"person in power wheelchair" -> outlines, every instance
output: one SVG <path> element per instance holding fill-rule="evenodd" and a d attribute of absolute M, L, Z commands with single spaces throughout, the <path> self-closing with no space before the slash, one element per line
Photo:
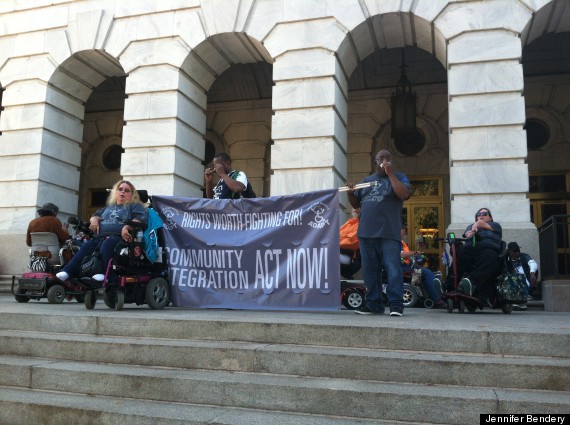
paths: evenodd
<path fill-rule="evenodd" d="M 490 306 L 495 298 L 496 278 L 501 272 L 501 260 L 500 256 L 503 245 L 502 238 L 502 227 L 498 222 L 494 222 L 491 212 L 488 208 L 480 208 L 475 215 L 475 222 L 467 227 L 463 235 L 466 239 L 464 244 L 460 246 L 457 255 L 457 275 L 461 280 L 456 289 L 466 295 L 476 297 L 484 304 Z"/>
<path fill-rule="evenodd" d="M 37 210 L 39 217 L 31 220 L 28 226 L 26 236 L 26 244 L 31 247 L 32 245 L 32 233 L 41 232 L 49 232 L 55 234 L 59 242 L 60 248 L 70 237 L 68 230 L 68 223 L 62 223 L 57 217 L 59 211 L 59 207 L 52 203 L 45 203 L 42 207 Z"/>
<path fill-rule="evenodd" d="M 122 240 L 129 242 L 133 242 L 133 226 L 125 224 L 125 220 L 147 224 L 147 212 L 133 184 L 125 180 L 120 180 L 114 185 L 109 194 L 105 207 L 95 212 L 90 219 L 89 229 L 93 232 L 95 237 L 84 243 L 80 249 L 56 276 L 60 281 L 66 281 L 72 278 L 79 278 L 81 262 L 99 248 L 104 273 L 98 273 L 92 276 L 90 282 L 92 287 L 100 286 L 105 278 L 104 272 L 108 269 L 107 266 L 113 257 L 115 246 Z M 112 284 L 116 281 L 113 269 L 109 268 L 107 277 L 107 281 Z"/>
<path fill-rule="evenodd" d="M 507 272 L 512 273 L 517 273 L 524 276 L 525 285 L 524 286 L 525 294 L 528 300 L 532 300 L 532 296 L 530 294 L 537 286 L 537 282 L 539 274 L 538 265 L 536 261 L 528 254 L 521 251 L 517 242 L 509 242 L 507 246 L 508 255 L 506 260 L 507 266 Z M 528 310 L 526 302 L 521 304 L 513 304 L 513 310 L 522 311 Z"/>
<path fill-rule="evenodd" d="M 447 307 L 447 305 L 442 299 L 442 287 L 440 279 L 436 278 L 433 272 L 429 269 L 425 267 L 420 267 L 421 275 L 421 281 L 423 286 L 433 303 L 434 308 L 442 309 Z M 409 275 L 414 271 L 413 259 L 423 253 L 416 251 L 411 251 L 405 241 L 407 235 L 407 231 L 406 227 L 402 227 L 401 232 L 401 237 L 402 249 L 401 253 L 402 269 L 404 276 Z"/>

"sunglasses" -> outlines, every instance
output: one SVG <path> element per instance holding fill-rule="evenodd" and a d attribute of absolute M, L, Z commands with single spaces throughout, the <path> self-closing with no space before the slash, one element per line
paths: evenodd
<path fill-rule="evenodd" d="M 476 217 L 487 216 L 489 216 L 489 213 L 487 212 L 478 212 L 477 214 L 476 212 Z"/>
<path fill-rule="evenodd" d="M 129 188 L 125 188 L 121 187 L 117 189 L 118 192 L 122 192 L 129 193 L 131 192 L 131 189 Z"/>

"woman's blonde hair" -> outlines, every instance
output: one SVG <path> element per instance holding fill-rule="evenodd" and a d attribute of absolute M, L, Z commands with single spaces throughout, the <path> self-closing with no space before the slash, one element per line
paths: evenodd
<path fill-rule="evenodd" d="M 132 199 L 129 203 L 142 203 L 138 193 L 132 183 L 126 180 L 121 180 L 114 184 L 108 197 L 106 203 L 108 206 L 116 204 L 117 198 L 117 190 L 121 184 L 127 184 L 130 188 L 133 194 Z"/>

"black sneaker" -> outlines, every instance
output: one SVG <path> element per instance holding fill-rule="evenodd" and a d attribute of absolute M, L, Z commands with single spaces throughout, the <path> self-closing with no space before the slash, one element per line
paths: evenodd
<path fill-rule="evenodd" d="M 371 315 L 376 314 L 376 313 L 372 311 L 365 305 L 364 305 L 359 308 L 355 310 L 355 313 L 365 315 Z"/>
<path fill-rule="evenodd" d="M 399 309 L 391 309 L 390 312 L 390 316 L 400 317 L 403 316 L 403 311 Z"/>
<path fill-rule="evenodd" d="M 527 309 L 527 305 L 525 304 L 512 304 L 512 309 L 515 311 L 526 311 Z"/>

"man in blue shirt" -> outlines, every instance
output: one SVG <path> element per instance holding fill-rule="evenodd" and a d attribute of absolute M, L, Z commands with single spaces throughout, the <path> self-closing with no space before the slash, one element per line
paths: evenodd
<path fill-rule="evenodd" d="M 364 281 L 367 288 L 366 304 L 355 312 L 359 314 L 383 314 L 385 309 L 382 294 L 382 264 L 385 269 L 388 281 L 386 293 L 391 316 L 403 316 L 403 279 L 400 258 L 401 247 L 400 232 L 402 225 L 401 219 L 403 202 L 410 197 L 410 183 L 406 175 L 393 169 L 391 152 L 381 149 L 374 158 L 375 173 L 363 179 L 361 183 L 374 183 L 371 186 L 355 190 L 353 182 L 346 185 L 351 189 L 347 192 L 349 201 L 353 207 L 361 209 L 360 221 L 358 232 Z"/>

